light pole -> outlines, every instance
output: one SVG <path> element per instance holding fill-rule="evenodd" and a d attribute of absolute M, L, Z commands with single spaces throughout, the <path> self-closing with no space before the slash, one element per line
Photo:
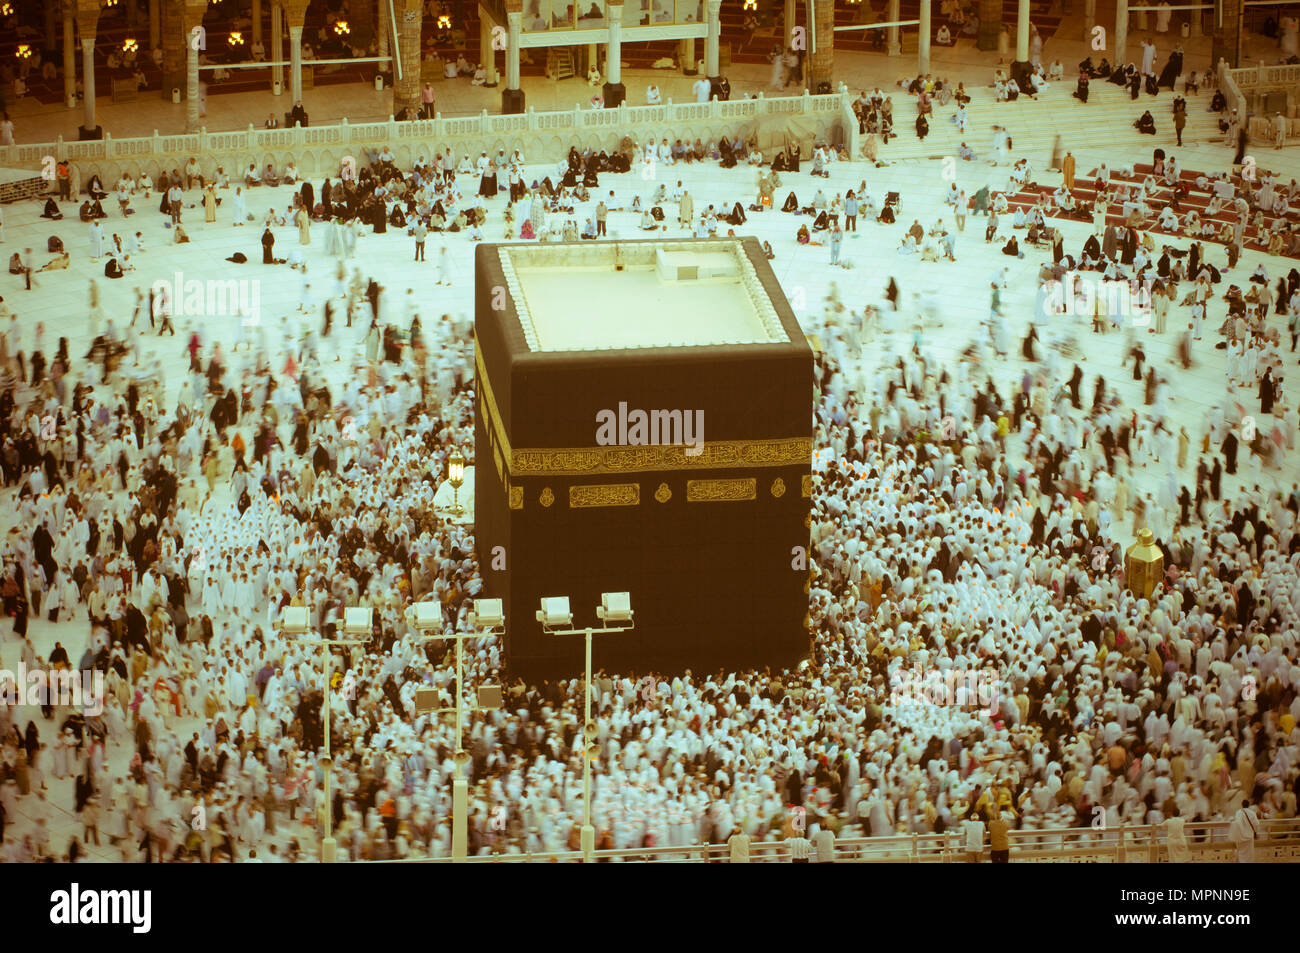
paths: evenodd
<path fill-rule="evenodd" d="M 465 639 L 485 637 L 505 631 L 501 599 L 477 599 L 469 616 L 470 626 L 476 631 L 447 633 L 439 631 L 444 624 L 441 605 L 434 601 L 417 602 L 408 610 L 407 617 L 420 633 L 420 640 L 439 640 L 454 639 L 456 643 L 456 696 L 454 708 L 444 709 L 423 706 L 417 692 L 416 713 L 445 713 L 454 711 L 456 716 L 456 749 L 453 757 L 456 773 L 453 782 L 453 809 L 452 862 L 464 862 L 467 858 L 468 781 L 464 770 L 470 759 L 463 747 L 462 718 L 463 706 L 463 645 Z M 496 710 L 501 707 L 501 692 L 499 686 L 480 686 L 478 704 L 472 709 L 477 711 Z"/>
<path fill-rule="evenodd" d="M 591 862 L 594 849 L 595 832 L 591 822 L 590 763 L 596 751 L 597 726 L 591 717 L 592 673 L 591 655 L 593 635 L 624 632 L 635 628 L 629 593 L 602 593 L 602 605 L 596 609 L 596 614 L 606 625 L 602 627 L 572 628 L 556 628 L 560 626 L 572 626 L 573 618 L 568 597 L 543 597 L 536 617 L 548 635 L 583 635 L 585 639 L 585 674 L 583 776 L 584 792 L 584 822 L 581 832 L 581 847 L 585 864 Z M 628 623 L 625 625 L 611 625 L 607 623 Z"/>
<path fill-rule="evenodd" d="M 336 858 L 336 842 L 332 833 L 332 761 L 330 745 L 331 723 L 331 707 L 332 647 L 362 645 L 368 643 L 372 630 L 372 607 L 350 607 L 345 610 L 343 632 L 349 635 L 366 635 L 364 639 L 296 639 L 303 644 L 325 647 L 326 664 L 325 673 L 324 763 L 325 771 L 325 835 L 321 842 L 321 863 L 334 863 Z M 287 634 L 300 636 L 312 632 L 308 607 L 288 606 L 282 612 L 280 618 L 281 629 Z"/>

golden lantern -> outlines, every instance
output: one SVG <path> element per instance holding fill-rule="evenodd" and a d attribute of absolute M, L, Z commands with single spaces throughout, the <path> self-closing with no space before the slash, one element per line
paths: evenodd
<path fill-rule="evenodd" d="M 0 3 L 0 16 L 7 17 L 12 15 L 14 11 L 12 4 L 7 2 Z"/>
<path fill-rule="evenodd" d="M 118 0 L 101 0 L 101 6 L 105 9 L 110 9 L 116 7 L 118 3 Z"/>
<path fill-rule="evenodd" d="M 439 15 L 436 24 L 437 29 L 443 30 L 447 30 L 451 29 L 451 17 L 448 15 Z"/>
<path fill-rule="evenodd" d="M 242 46 L 244 43 L 244 39 L 241 32 L 237 31 L 232 31 L 228 36 L 228 46 L 235 47 Z"/>
<path fill-rule="evenodd" d="M 137 52 L 138 48 L 137 41 L 133 38 L 126 38 L 123 43 L 123 52 L 127 54 Z"/>
<path fill-rule="evenodd" d="M 463 511 L 458 500 L 459 487 L 463 486 L 466 461 L 465 457 L 457 448 L 453 448 L 447 462 L 448 482 L 453 486 L 453 511 L 458 515 Z"/>
<path fill-rule="evenodd" d="M 32 55 L 31 47 L 27 44 L 21 44 L 17 47 L 16 54 L 17 58 L 24 60 L 30 58 Z"/>
<path fill-rule="evenodd" d="M 350 34 L 350 27 L 347 21 L 340 19 L 334 25 L 334 32 L 341 37 Z"/>
<path fill-rule="evenodd" d="M 757 0 L 744 0 L 743 9 L 747 11 L 757 9 Z"/>
<path fill-rule="evenodd" d="M 1149 598 L 1162 580 L 1164 575 L 1163 552 L 1155 543 L 1153 534 L 1147 527 L 1139 530 L 1137 542 L 1128 548 L 1125 554 L 1125 561 L 1127 585 L 1130 590 L 1141 598 Z"/>

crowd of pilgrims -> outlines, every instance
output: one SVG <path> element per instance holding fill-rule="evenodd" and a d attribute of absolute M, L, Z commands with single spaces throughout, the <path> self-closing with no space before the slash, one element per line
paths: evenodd
<path fill-rule="evenodd" d="M 1247 794 L 1266 818 L 1295 817 L 1300 758 L 1297 634 L 1300 489 L 1226 493 L 1222 475 L 1235 473 L 1241 397 L 1231 390 L 1201 436 L 1194 501 L 1177 476 L 1192 440 L 1166 423 L 1169 382 L 1151 368 L 1141 406 L 1099 376 L 1088 404 L 1078 363 L 1070 376 L 1029 332 L 1025 372 L 982 372 L 1005 330 L 973 340 L 963 361 L 944 367 L 916 325 L 906 343 L 895 324 L 899 293 L 891 279 L 886 310 L 847 308 L 835 292 L 805 330 L 819 334 L 810 600 L 814 652 L 797 670 L 668 674 L 598 671 L 591 688 L 599 731 L 593 798 L 599 848 L 653 848 L 724 842 L 732 833 L 779 839 L 795 806 L 838 837 L 952 831 L 963 819 L 1004 814 L 1025 831 L 1077 828 L 1086 840 L 1099 807 L 1118 826 L 1229 816 Z M 407 614 L 412 601 L 437 600 L 448 631 L 463 631 L 482 578 L 469 529 L 435 514 L 434 497 L 452 447 L 473 447 L 473 333 L 463 321 L 401 327 L 373 283 L 345 306 L 364 328 L 364 353 L 341 385 L 330 384 L 312 329 L 230 354 L 190 333 L 190 367 L 170 407 L 160 365 L 133 379 L 122 362 L 76 360 L 62 338 L 53 361 L 21 348 L 16 323 L 1 338 L 4 483 L 17 515 L 3 546 L 7 660 L 15 647 L 26 664 L 104 671 L 108 690 L 102 715 L 55 707 L 21 725 L 12 707 L 0 708 L 0 800 L 7 823 L 31 818 L 35 832 L 4 841 L 7 859 L 78 855 L 84 847 L 50 843 L 49 781 L 74 778 L 76 816 L 89 843 L 107 839 L 127 859 L 309 859 L 329 812 L 342 854 L 355 860 L 448 854 L 455 733 L 448 718 L 415 712 L 415 688 L 433 685 L 452 706 L 455 666 L 444 643 L 420 640 Z M 528 686 L 504 669 L 500 641 L 487 637 L 467 643 L 466 683 L 504 682 L 504 709 L 467 720 L 472 852 L 576 850 L 582 799 L 581 677 Z M 496 198 L 502 168 L 514 203 L 523 159 L 399 170 L 385 148 L 353 180 L 296 193 L 313 215 L 432 215 L 466 168 L 480 177 L 480 199 Z M 333 803 L 325 804 L 322 766 L 324 655 L 273 625 L 285 605 L 306 605 L 319 633 L 337 635 L 345 607 L 373 605 L 374 629 L 365 647 L 334 650 Z M 987 704 L 915 705 L 896 696 L 911 671 L 978 673 L 998 688 Z M 1165 578 L 1146 600 L 1125 588 L 1123 547 L 1148 524 L 1165 555 Z M 631 146 L 614 159 L 573 151 L 556 169 L 555 196 L 568 197 L 642 152 Z M 39 658 L 27 632 L 30 616 L 89 623 L 86 643 Z M 1082 258 L 1136 265 L 1141 246 L 1110 235 Z M 870 366 L 867 346 L 878 333 L 897 340 L 896 359 Z M 1165 466 L 1155 499 L 1138 491 L 1134 467 Z M 1228 317 L 1263 336 L 1264 307 Z M 1260 392 L 1262 414 L 1286 395 L 1271 385 Z M 1062 266 L 1059 244 L 1043 279 Z M 201 802 L 207 829 L 190 825 Z M 1163 254 L 1156 270 L 1182 268 Z"/>

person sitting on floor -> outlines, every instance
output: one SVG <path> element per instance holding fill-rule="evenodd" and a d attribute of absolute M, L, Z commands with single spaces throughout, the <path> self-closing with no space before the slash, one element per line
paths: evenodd
<path fill-rule="evenodd" d="M 53 220 L 60 220 L 64 217 L 61 211 L 60 211 L 56 202 L 53 198 L 47 198 L 40 217 Z"/>
<path fill-rule="evenodd" d="M 1139 119 L 1134 121 L 1133 125 L 1140 133 L 1145 134 L 1155 135 L 1156 129 L 1154 119 L 1149 110 L 1143 112 L 1143 114 Z"/>
<path fill-rule="evenodd" d="M 64 270 L 68 268 L 70 264 L 70 256 L 68 252 L 64 250 L 53 258 L 38 270 L 40 272 L 55 270 Z"/>

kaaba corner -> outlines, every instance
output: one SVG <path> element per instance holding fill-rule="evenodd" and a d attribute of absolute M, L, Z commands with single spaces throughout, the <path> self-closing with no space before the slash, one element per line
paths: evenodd
<path fill-rule="evenodd" d="M 529 678 L 569 676 L 582 673 L 583 640 L 548 636 L 534 617 L 543 596 L 569 596 L 575 627 L 598 626 L 595 611 L 604 592 L 630 592 L 636 628 L 594 640 L 593 667 L 635 672 L 790 666 L 807 652 L 808 574 L 800 557 L 809 547 L 814 375 L 812 351 L 759 245 L 754 238 L 654 239 L 479 246 L 476 251 L 476 431 L 475 536 L 487 596 L 503 599 L 509 672 Z"/>

